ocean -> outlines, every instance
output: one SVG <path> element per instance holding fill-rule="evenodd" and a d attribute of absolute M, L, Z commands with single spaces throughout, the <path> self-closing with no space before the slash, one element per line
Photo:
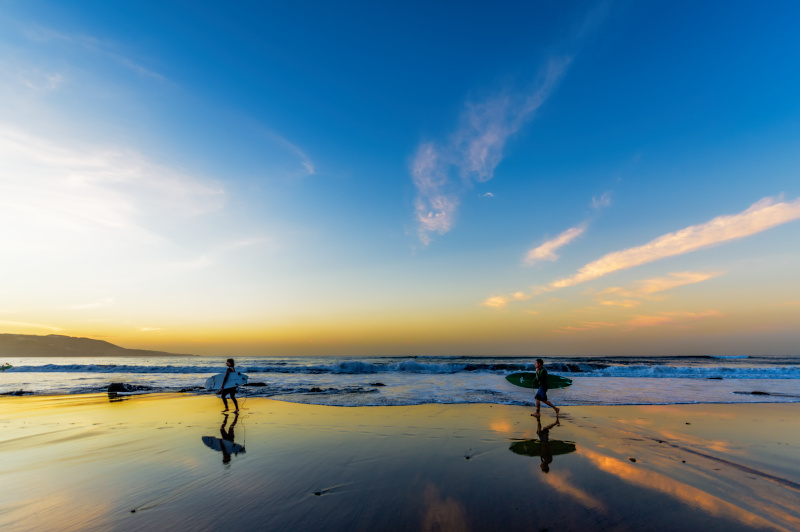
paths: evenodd
<path fill-rule="evenodd" d="M 242 357 L 236 359 L 236 367 L 249 375 L 249 386 L 240 389 L 240 397 L 260 396 L 286 401 L 323 405 L 350 406 L 480 403 L 520 405 L 533 405 L 533 391 L 510 385 L 503 377 L 514 372 L 533 371 L 535 358 L 501 357 Z M 800 357 L 761 356 L 741 357 L 678 356 L 674 357 L 563 357 L 546 359 L 546 366 L 551 373 L 572 378 L 572 387 L 549 391 L 549 398 L 557 405 L 668 404 L 705 403 L 800 402 Z M 100 393 L 106 391 L 110 383 L 123 383 L 133 386 L 136 393 L 173 393 L 211 394 L 201 387 L 209 376 L 224 371 L 224 357 L 176 357 L 143 358 L 9 358 L 3 361 L 14 366 L 0 374 L 0 395 L 22 392 L 43 395 Z"/>

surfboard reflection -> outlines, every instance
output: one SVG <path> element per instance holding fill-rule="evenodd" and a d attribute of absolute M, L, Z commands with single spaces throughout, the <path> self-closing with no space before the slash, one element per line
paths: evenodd
<path fill-rule="evenodd" d="M 560 424 L 558 420 L 551 424 L 543 428 L 539 419 L 537 419 L 537 431 L 538 439 L 534 439 L 515 442 L 511 444 L 509 449 L 514 453 L 527 456 L 539 456 L 541 460 L 540 468 L 545 473 L 549 472 L 550 464 L 552 463 L 554 455 L 568 454 L 576 450 L 575 442 L 569 441 L 552 440 L 550 437 L 550 430 L 554 427 Z"/>
<path fill-rule="evenodd" d="M 222 463 L 226 465 L 230 463 L 232 456 L 245 453 L 245 447 L 235 442 L 235 427 L 239 418 L 239 414 L 235 413 L 231 424 L 227 426 L 229 419 L 229 414 L 224 414 L 223 422 L 220 428 L 220 433 L 221 437 L 203 436 L 202 441 L 208 447 L 214 450 L 222 453 Z"/>

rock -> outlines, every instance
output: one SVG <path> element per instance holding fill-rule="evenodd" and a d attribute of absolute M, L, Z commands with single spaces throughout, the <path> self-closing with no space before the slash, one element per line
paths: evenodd
<path fill-rule="evenodd" d="M 108 393 L 112 393 L 121 392 L 128 393 L 138 391 L 148 391 L 153 389 L 152 387 L 143 385 L 132 385 L 124 383 L 111 383 L 107 390 Z"/>
<path fill-rule="evenodd" d="M 724 380 L 722 379 L 724 378 L 716 376 L 718 377 L 707 377 L 708 380 Z"/>
<path fill-rule="evenodd" d="M 33 392 L 26 391 L 22 390 L 17 390 L 19 391 L 6 392 L 2 395 L 15 396 L 22 396 L 25 394 L 33 394 Z"/>
<path fill-rule="evenodd" d="M 634 462 L 635 464 L 636 460 L 636 459 L 632 457 L 627 458 L 632 462 Z"/>
<path fill-rule="evenodd" d="M 380 382 L 375 382 L 377 383 L 372 383 L 369 385 L 374 386 L 375 386 L 379 387 L 386 386 L 385 384 Z"/>
<path fill-rule="evenodd" d="M 762 395 L 766 396 L 771 395 L 767 392 L 759 391 L 753 391 L 752 390 L 751 395 Z"/>
<path fill-rule="evenodd" d="M 318 387 L 314 387 L 309 390 L 309 393 L 321 393 L 322 391 L 322 389 Z"/>
<path fill-rule="evenodd" d="M 253 382 L 251 383 L 247 383 L 241 386 L 261 387 L 263 387 L 267 386 L 267 384 L 262 382 Z"/>

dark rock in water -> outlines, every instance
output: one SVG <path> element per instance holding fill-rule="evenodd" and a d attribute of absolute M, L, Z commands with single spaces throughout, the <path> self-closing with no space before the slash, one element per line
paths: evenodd
<path fill-rule="evenodd" d="M 374 386 L 375 386 L 379 387 L 386 386 L 385 384 L 380 382 L 375 382 L 377 383 L 372 383 L 369 385 Z"/>
<path fill-rule="evenodd" d="M 205 388 L 198 386 L 194 386 L 196 387 L 183 388 L 178 391 L 178 393 L 185 393 L 200 390 Z"/>
<path fill-rule="evenodd" d="M 322 391 L 322 389 L 318 387 L 314 387 L 309 390 L 309 393 L 321 393 Z"/>
<path fill-rule="evenodd" d="M 751 395 L 762 395 L 766 396 L 770 395 L 770 393 L 761 391 L 753 391 L 752 390 Z"/>
<path fill-rule="evenodd" d="M 138 391 L 148 391 L 154 389 L 150 386 L 138 385 L 132 385 L 124 383 L 111 383 L 106 391 L 110 393 L 115 393 L 119 392 L 128 393 Z"/>
<path fill-rule="evenodd" d="M 248 383 L 241 385 L 243 386 L 260 387 L 264 387 L 268 385 L 266 383 L 258 382 L 251 382 L 253 383 Z"/>
<path fill-rule="evenodd" d="M 632 457 L 629 457 L 629 459 L 630 461 L 635 463 L 636 461 L 636 459 Z"/>
<path fill-rule="evenodd" d="M 707 377 L 708 380 L 723 380 L 723 378 L 721 377 L 715 376 L 717 377 Z"/>
<path fill-rule="evenodd" d="M 322 492 L 318 491 L 313 493 L 315 494 L 313 495 L 317 496 L 321 496 L 322 494 Z"/>
<path fill-rule="evenodd" d="M 22 390 L 17 390 L 19 391 L 6 392 L 1 395 L 16 396 L 22 396 L 26 394 L 33 394 L 33 392 L 26 391 Z"/>

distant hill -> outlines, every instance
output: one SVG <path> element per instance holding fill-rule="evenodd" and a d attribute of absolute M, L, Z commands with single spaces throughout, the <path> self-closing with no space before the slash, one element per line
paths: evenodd
<path fill-rule="evenodd" d="M 61 356 L 88 357 L 107 356 L 111 357 L 148 356 L 195 356 L 157 351 L 124 348 L 105 341 L 59 335 L 44 335 L 0 334 L 0 357 L 54 357 Z"/>

